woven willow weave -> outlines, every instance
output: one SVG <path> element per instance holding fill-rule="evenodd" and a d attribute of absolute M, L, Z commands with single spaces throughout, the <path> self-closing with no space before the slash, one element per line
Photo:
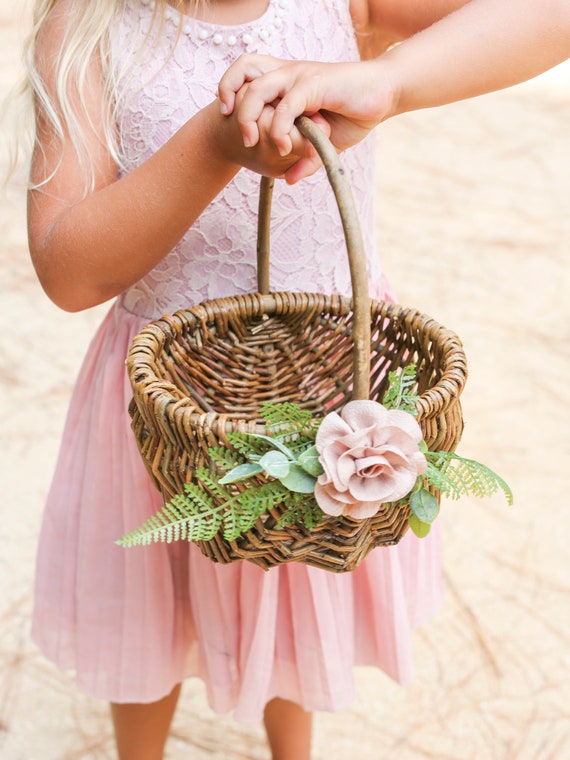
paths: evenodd
<path fill-rule="evenodd" d="M 350 258 L 354 298 L 306 293 L 270 293 L 268 280 L 270 181 L 262 180 L 258 247 L 259 293 L 208 301 L 151 323 L 135 337 L 126 363 L 134 393 L 130 409 L 133 431 L 150 477 L 167 500 L 182 492 L 197 468 L 209 464 L 208 447 L 228 445 L 227 433 L 236 430 L 265 433 L 265 426 L 259 415 L 259 407 L 265 401 L 296 402 L 320 418 L 355 397 L 380 401 L 387 387 L 387 373 L 413 363 L 417 366 L 418 420 L 429 449 L 454 450 L 464 429 L 459 398 L 467 377 L 465 354 L 457 335 L 415 310 L 369 300 L 360 237 L 351 196 L 335 151 L 307 119 L 298 125 L 319 150 L 338 201 Z M 244 558 L 266 569 L 283 562 L 298 561 L 337 572 L 353 570 L 373 548 L 397 543 L 408 528 L 409 503 L 396 508 L 380 510 L 374 517 L 362 520 L 325 516 L 323 523 L 311 531 L 302 526 L 276 527 L 281 513 L 278 507 L 236 541 L 227 541 L 219 534 L 210 541 L 198 544 L 205 555 L 222 564 Z"/>

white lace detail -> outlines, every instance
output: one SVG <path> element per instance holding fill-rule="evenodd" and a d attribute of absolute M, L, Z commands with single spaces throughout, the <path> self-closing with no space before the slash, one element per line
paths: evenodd
<path fill-rule="evenodd" d="M 244 50 L 271 54 L 285 59 L 357 60 L 358 53 L 346 0 L 271 0 L 263 16 L 252 22 L 232 27 L 202 24 L 184 16 L 180 37 L 178 13 L 172 11 L 162 27 L 152 23 L 153 14 L 151 4 L 128 3 L 114 36 L 114 69 L 120 83 L 120 127 L 122 156 L 126 172 L 141 164 L 170 138 L 191 116 L 213 100 L 221 74 Z M 221 192 L 163 261 L 121 296 L 124 307 L 135 314 L 152 319 L 207 299 L 256 291 L 256 229 L 259 176 L 243 169 Z M 272 210 L 271 288 L 277 290 L 350 293 L 349 268 L 338 210 L 324 170 L 292 187 L 276 181 Z M 384 284 L 374 246 L 373 189 L 374 144 L 370 139 L 343 154 L 343 161 L 359 210 L 373 297 L 382 297 Z M 134 55 L 149 34 L 149 56 Z"/>

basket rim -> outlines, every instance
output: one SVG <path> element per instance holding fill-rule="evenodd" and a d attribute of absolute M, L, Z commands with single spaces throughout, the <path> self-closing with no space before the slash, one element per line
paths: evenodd
<path fill-rule="evenodd" d="M 231 314 L 241 313 L 251 318 L 284 314 L 299 307 L 314 310 L 318 307 L 334 306 L 340 315 L 352 311 L 352 298 L 344 295 L 288 291 L 278 291 L 267 294 L 256 292 L 208 300 L 154 320 L 141 329 L 133 339 L 125 362 L 136 402 L 137 396 L 152 397 L 155 410 L 159 405 L 163 414 L 170 405 L 175 405 L 177 413 L 188 415 L 192 424 L 210 427 L 217 421 L 228 420 L 226 424 L 229 433 L 232 422 L 248 421 L 248 417 L 213 411 L 204 411 L 190 398 L 180 398 L 180 390 L 171 381 L 159 378 L 153 368 L 155 357 L 169 339 L 175 338 L 187 325 L 194 326 L 216 323 L 223 327 Z M 467 378 L 467 359 L 461 340 L 457 334 L 420 310 L 400 304 L 370 299 L 370 313 L 384 312 L 383 317 L 400 323 L 419 321 L 431 342 L 445 343 L 442 353 L 443 374 L 432 387 L 422 393 L 417 404 L 417 420 L 426 420 L 444 412 L 462 394 Z M 144 389 L 140 388 L 144 379 Z M 148 346 L 153 343 L 153 350 Z"/>

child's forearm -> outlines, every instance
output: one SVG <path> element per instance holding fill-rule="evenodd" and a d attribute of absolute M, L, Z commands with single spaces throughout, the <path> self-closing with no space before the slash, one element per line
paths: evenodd
<path fill-rule="evenodd" d="M 208 128 L 210 121 L 205 111 L 184 127 L 155 155 L 120 180 L 108 182 L 74 204 L 64 198 L 58 199 L 58 181 L 65 184 L 65 178 L 56 178 L 44 188 L 29 193 L 28 216 L 30 250 L 36 271 L 46 292 L 55 303 L 68 311 L 77 311 L 102 302 L 119 294 L 151 270 L 178 241 L 204 208 L 241 167 L 219 157 Z"/>
<path fill-rule="evenodd" d="M 390 115 L 427 107 L 433 107 L 500 89 L 529 79 L 570 57 L 570 2 L 561 0 L 473 0 L 460 9 L 381 56 L 377 61 L 393 85 L 395 97 Z"/>

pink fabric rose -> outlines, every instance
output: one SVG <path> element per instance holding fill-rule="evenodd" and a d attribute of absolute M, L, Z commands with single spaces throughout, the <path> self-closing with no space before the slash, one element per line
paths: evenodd
<path fill-rule="evenodd" d="M 325 513 L 333 516 L 344 515 L 359 519 L 373 516 L 383 503 L 395 501 L 407 495 L 413 488 L 418 476 L 426 471 L 427 463 L 424 455 L 418 448 L 422 435 L 419 425 L 410 413 L 398 410 L 388 410 L 376 401 L 357 400 L 347 403 L 340 415 L 334 412 L 325 417 L 318 429 L 315 442 L 324 471 L 319 477 L 315 486 L 315 497 L 319 506 Z"/>

